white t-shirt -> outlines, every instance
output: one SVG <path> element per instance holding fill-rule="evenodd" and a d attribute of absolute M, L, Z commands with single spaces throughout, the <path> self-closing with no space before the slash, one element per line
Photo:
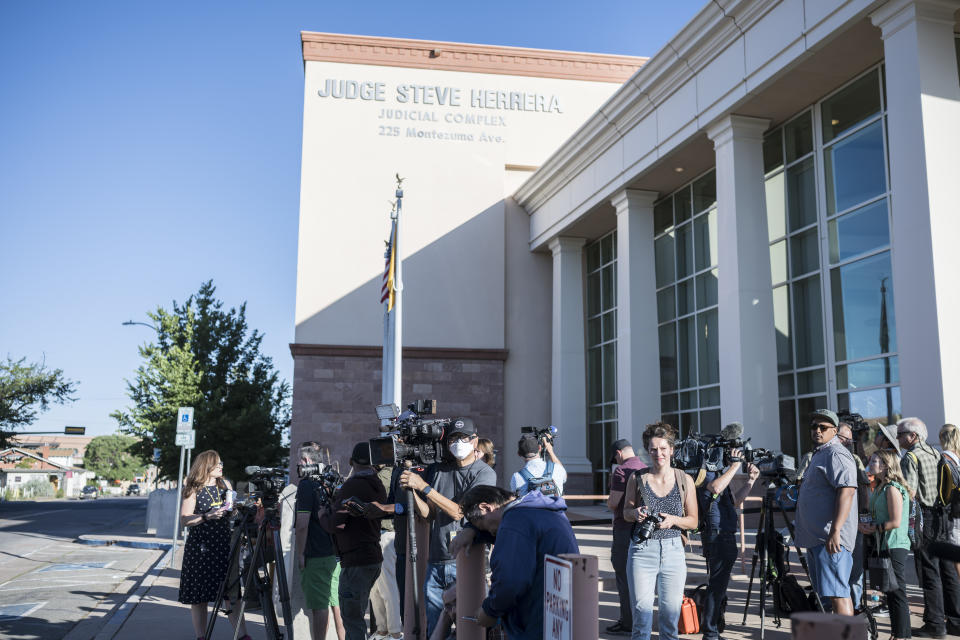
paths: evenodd
<path fill-rule="evenodd" d="M 539 478 L 544 474 L 546 467 L 546 461 L 539 457 L 528 460 L 524 466 L 532 476 L 534 478 Z M 563 465 L 555 462 L 551 478 L 556 485 L 559 493 L 563 494 L 563 485 L 567 478 L 567 474 Z M 524 486 L 526 481 L 520 473 L 516 471 L 513 475 L 510 482 L 510 488 L 512 492 L 516 492 L 520 487 Z"/>

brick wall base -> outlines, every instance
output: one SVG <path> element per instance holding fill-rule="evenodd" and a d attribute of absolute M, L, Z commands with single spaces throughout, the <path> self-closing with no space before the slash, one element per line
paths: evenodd
<path fill-rule="evenodd" d="M 355 443 L 379 436 L 375 407 L 380 404 L 382 374 L 379 347 L 348 347 L 294 344 L 290 346 L 294 357 L 294 374 L 291 437 L 291 467 L 295 469 L 296 446 L 304 440 L 314 440 L 329 448 L 332 460 L 340 460 L 341 470 L 346 474 L 350 454 Z M 504 416 L 503 401 L 505 352 L 498 350 L 404 349 L 402 397 L 405 404 L 421 399 L 435 399 L 438 403 L 438 417 L 468 416 L 475 421 L 480 437 L 490 438 L 498 450 L 504 452 Z M 498 479 L 503 485 L 502 465 L 498 465 Z"/>

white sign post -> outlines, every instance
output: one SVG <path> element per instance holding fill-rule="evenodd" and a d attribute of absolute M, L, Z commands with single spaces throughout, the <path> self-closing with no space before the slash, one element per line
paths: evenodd
<path fill-rule="evenodd" d="M 572 640 L 572 563 L 554 556 L 546 555 L 544 561 L 544 617 L 543 636 L 544 640 Z"/>
<path fill-rule="evenodd" d="M 195 440 L 195 433 L 193 426 L 194 407 L 181 407 L 177 411 L 175 444 L 181 447 L 179 469 L 177 480 L 177 496 L 175 512 L 175 520 L 172 538 L 171 565 L 175 560 L 180 521 L 180 511 L 184 470 L 184 458 L 186 450 L 194 448 Z"/>

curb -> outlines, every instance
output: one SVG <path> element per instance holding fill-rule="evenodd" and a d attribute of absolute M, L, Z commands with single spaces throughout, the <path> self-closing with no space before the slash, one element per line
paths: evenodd
<path fill-rule="evenodd" d="M 151 542 L 123 540 L 86 538 L 82 537 L 75 540 L 74 543 L 95 546 L 114 546 L 140 549 L 169 551 L 172 545 L 168 543 Z"/>
<path fill-rule="evenodd" d="M 169 544 L 152 547 L 136 547 L 134 541 L 127 544 L 120 544 L 127 541 L 116 541 L 117 546 L 131 546 L 135 548 L 145 548 L 154 549 L 165 548 L 166 552 L 156 561 L 135 591 L 115 611 L 101 628 L 93 640 L 111 640 L 119 631 L 132 612 L 153 585 L 156 580 L 169 564 L 171 552 Z M 95 544 L 95 542 L 81 542 L 85 544 Z M 102 544 L 110 544 L 115 541 L 109 541 Z M 145 544 L 161 544 L 159 543 L 141 543 Z"/>

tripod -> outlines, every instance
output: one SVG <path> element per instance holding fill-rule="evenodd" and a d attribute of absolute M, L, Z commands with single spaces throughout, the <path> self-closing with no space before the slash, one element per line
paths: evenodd
<path fill-rule="evenodd" d="M 760 577 L 760 640 L 764 639 L 765 625 L 766 597 L 769 587 L 783 578 L 772 565 L 769 553 L 776 543 L 776 535 L 773 506 L 775 502 L 786 523 L 792 542 L 804 571 L 809 578 L 809 571 L 805 558 L 796 545 L 794 529 L 781 502 L 775 499 L 776 482 L 771 480 L 763 497 L 760 513 L 760 518 L 751 566 L 747 597 L 742 622 L 745 626 L 756 572 Z M 824 611 L 819 596 L 814 592 L 818 611 Z M 776 626 L 780 626 L 779 613 L 775 613 Z M 761 569 L 756 571 L 759 558 Z"/>
<path fill-rule="evenodd" d="M 268 640 L 282 640 L 284 636 L 280 631 L 273 600 L 273 578 L 276 576 L 285 628 L 292 637 L 292 615 L 285 567 L 282 556 L 279 530 L 280 526 L 279 506 L 275 504 L 265 509 L 263 518 L 258 526 L 256 519 L 259 505 L 253 504 L 238 505 L 239 513 L 232 533 L 227 575 L 220 587 L 206 631 L 204 638 L 210 640 L 217 617 L 225 597 L 235 595 L 240 607 L 239 619 L 243 619 L 248 594 L 253 594 L 260 604 Z M 268 535 L 272 545 L 274 556 L 275 576 L 268 568 L 267 545 Z M 242 551 L 246 551 L 243 555 L 243 566 L 236 575 Z M 239 636 L 239 625 L 234 631 L 234 640 Z"/>

